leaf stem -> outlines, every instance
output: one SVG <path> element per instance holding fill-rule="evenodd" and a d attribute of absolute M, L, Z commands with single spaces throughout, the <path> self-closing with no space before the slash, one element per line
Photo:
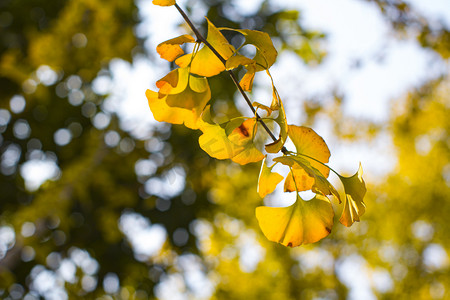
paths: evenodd
<path fill-rule="evenodd" d="M 240 93 L 243 97 L 247 103 L 254 115 L 273 141 L 276 143 L 277 139 L 259 115 L 256 110 L 253 106 L 248 96 L 242 88 L 238 81 L 235 74 L 231 70 L 227 70 L 227 71 L 236 87 L 237 87 Z M 186 14 L 176 2 L 174 5 L 185 21 L 194 33 L 197 39 L 197 42 L 201 42 L 205 44 L 216 56 L 224 65 L 226 65 L 226 61 L 218 52 L 203 36 L 194 25 Z M 283 146 L 282 150 L 281 148 L 282 153 L 287 154 L 288 150 Z"/>
<path fill-rule="evenodd" d="M 297 156 L 303 156 L 313 160 L 317 162 L 331 170 L 333 172 L 339 177 L 341 177 L 341 175 L 332 168 L 324 163 L 308 155 L 300 153 L 297 153 L 289 151 L 289 153 Z"/>

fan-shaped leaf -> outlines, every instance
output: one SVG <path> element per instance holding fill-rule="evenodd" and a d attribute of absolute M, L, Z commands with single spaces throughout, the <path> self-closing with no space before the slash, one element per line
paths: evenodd
<path fill-rule="evenodd" d="M 339 221 L 345 226 L 350 227 L 355 221 L 358 222 L 360 221 L 360 217 L 365 213 L 365 204 L 363 201 L 366 192 L 366 188 L 365 183 L 362 177 L 362 166 L 360 165 L 357 173 L 350 177 L 339 176 L 344 186 L 346 197 L 342 214 Z"/>
<path fill-rule="evenodd" d="M 206 45 L 197 52 L 185 55 L 178 58 L 175 62 L 179 67 L 186 67 L 190 65 L 190 72 L 202 76 L 210 77 L 216 75 L 225 70 L 225 65 Z M 208 31 L 207 40 L 224 59 L 226 60 L 234 54 L 235 49 L 226 39 L 216 27 L 207 19 L 208 25 Z"/>
<path fill-rule="evenodd" d="M 312 157 L 323 163 L 329 162 L 330 152 L 324 140 L 310 128 L 302 126 L 289 125 L 288 134 L 295 146 L 298 154 L 306 156 L 302 157 L 306 160 L 326 178 L 329 176 L 329 168 L 312 159 L 308 158 L 307 156 Z M 285 191 L 296 191 L 292 176 L 296 177 L 297 188 L 301 191 L 308 190 L 312 188 L 314 181 L 303 168 L 294 165 L 293 172 L 288 175 L 285 182 Z"/>
<path fill-rule="evenodd" d="M 191 75 L 187 68 L 181 68 L 172 71 L 156 83 L 159 88 L 159 93 L 147 90 L 146 94 L 150 108 L 156 120 L 163 121 L 175 124 L 184 124 L 188 127 L 194 129 L 200 128 L 197 123 L 207 103 L 210 99 L 211 94 L 209 86 L 206 78 L 201 78 Z"/>
<path fill-rule="evenodd" d="M 244 45 L 250 44 L 256 46 L 256 53 L 253 59 L 256 63 L 256 72 L 268 69 L 272 66 L 276 59 L 277 55 L 277 51 L 273 45 L 272 41 L 267 33 L 254 30 L 242 29 L 220 28 L 220 30 L 229 30 L 238 32 L 244 35 L 245 40 Z"/>
<path fill-rule="evenodd" d="M 211 156 L 218 159 L 230 159 L 239 164 L 245 164 L 262 160 L 264 156 L 254 145 L 253 140 L 256 133 L 256 119 L 248 119 L 244 121 L 238 122 L 231 121 L 227 124 L 215 124 L 211 119 L 210 112 L 208 107 L 203 114 L 200 128 L 203 133 L 199 138 L 200 147 Z M 233 124 L 233 127 L 227 126 L 229 124 Z"/>
<path fill-rule="evenodd" d="M 286 177 L 286 181 L 290 180 L 289 184 L 285 182 L 285 191 L 291 192 L 292 190 L 297 192 L 311 189 L 314 193 L 320 193 L 323 195 L 334 195 L 341 203 L 340 197 L 338 193 L 328 180 L 324 177 L 322 173 L 311 165 L 309 161 L 301 157 L 296 156 L 282 156 L 274 159 L 274 161 L 279 162 L 283 164 L 291 167 L 291 171 L 290 176 Z M 287 185 L 293 187 L 293 190 L 287 189 L 286 188 Z M 291 176 L 293 172 L 294 176 Z"/>
<path fill-rule="evenodd" d="M 297 193 L 297 199 L 295 203 L 288 207 L 269 207 L 261 206 L 256 208 L 256 215 L 260 227 L 267 239 L 274 242 L 280 243 L 286 246 L 293 247 L 316 242 L 330 234 L 333 223 L 334 212 L 330 201 L 324 196 L 318 194 L 316 197 L 308 201 L 303 201 Z"/>
<path fill-rule="evenodd" d="M 195 40 L 192 36 L 188 35 L 184 35 L 171 39 L 159 44 L 156 49 L 161 58 L 165 59 L 171 62 L 181 55 L 185 52 L 181 49 L 180 45 L 186 43 L 191 43 L 195 42 Z"/>
<path fill-rule="evenodd" d="M 275 164 L 270 167 L 269 167 L 265 164 L 266 160 L 267 156 L 266 156 L 263 161 L 262 163 L 258 181 L 258 186 L 257 191 L 259 195 L 263 198 L 268 194 L 272 193 L 275 189 L 279 182 L 281 182 L 283 178 L 284 177 L 275 172 L 272 172 L 272 168 L 273 168 Z"/>

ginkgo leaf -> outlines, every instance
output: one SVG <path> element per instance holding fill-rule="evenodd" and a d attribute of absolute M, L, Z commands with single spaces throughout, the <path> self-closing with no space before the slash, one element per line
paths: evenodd
<path fill-rule="evenodd" d="M 157 93 L 150 90 L 146 90 L 146 96 L 151 110 L 155 119 L 160 122 L 166 122 L 174 124 L 183 124 L 187 127 L 193 129 L 198 129 L 199 127 L 198 122 L 200 118 L 202 112 L 197 110 L 189 110 L 176 107 L 172 107 L 168 106 L 164 100 L 159 98 Z"/>
<path fill-rule="evenodd" d="M 311 165 L 311 166 L 320 171 L 320 172 L 325 178 L 329 176 L 329 168 L 314 160 L 315 159 L 319 161 L 323 163 L 327 163 L 330 156 L 330 152 L 324 140 L 310 128 L 302 126 L 288 125 L 288 134 L 295 146 L 298 155 L 304 155 L 303 158 L 307 160 Z M 285 191 L 289 191 L 291 192 L 296 190 L 294 183 L 293 176 L 295 176 L 297 185 L 298 191 L 303 191 L 311 189 L 315 181 L 304 169 L 295 165 L 292 171 L 286 178 L 285 185 Z M 314 159 L 308 158 L 310 157 L 314 158 Z"/>
<path fill-rule="evenodd" d="M 185 55 L 178 58 L 175 62 L 179 67 L 186 67 L 190 65 L 190 72 L 202 76 L 210 77 L 216 75 L 225 70 L 225 64 L 205 45 L 198 52 Z M 208 25 L 208 31 L 207 40 L 210 45 L 214 47 L 217 52 L 226 60 L 234 54 L 235 48 L 231 45 L 217 28 L 207 19 Z"/>
<path fill-rule="evenodd" d="M 156 82 L 157 87 L 159 87 L 159 98 L 165 98 L 168 106 L 189 109 L 197 108 L 199 110 L 203 110 L 210 97 L 209 85 L 207 79 L 203 77 L 198 77 L 190 74 L 188 68 L 179 68 L 170 72 L 164 77 Z"/>
<path fill-rule="evenodd" d="M 289 137 L 295 145 L 297 153 L 311 157 L 323 163 L 329 163 L 330 152 L 328 147 L 323 138 L 318 135 L 313 129 L 303 126 L 289 125 L 288 133 Z M 320 163 L 309 158 L 305 157 L 305 159 L 309 161 L 313 167 L 320 171 L 325 177 L 328 177 L 330 172 L 329 168 Z"/>
<path fill-rule="evenodd" d="M 161 122 L 162 121 L 174 124 L 184 124 L 188 127 L 194 129 L 199 129 L 198 121 L 207 103 L 210 99 L 211 94 L 209 86 L 206 78 L 201 78 L 191 75 L 186 67 L 172 71 L 156 83 L 159 88 L 159 94 L 150 90 L 145 91 L 149 105 L 155 119 Z"/>
<path fill-rule="evenodd" d="M 256 108 L 257 109 L 261 109 L 266 111 L 268 117 L 269 116 L 271 115 L 273 111 L 272 108 L 269 107 L 256 101 L 255 100 L 252 104 L 252 106 Z"/>
<path fill-rule="evenodd" d="M 155 5 L 164 6 L 171 6 L 175 4 L 177 2 L 174 0 L 154 0 L 151 2 Z"/>
<path fill-rule="evenodd" d="M 192 36 L 188 35 L 183 35 L 178 37 L 171 39 L 159 44 L 156 49 L 157 53 L 159 54 L 161 58 L 165 59 L 171 62 L 181 55 L 185 52 L 181 49 L 180 45 L 186 43 L 193 43 L 196 41 L 195 40 Z"/>
<path fill-rule="evenodd" d="M 259 175 L 257 191 L 259 195 L 263 198 L 268 194 L 272 193 L 275 189 L 279 182 L 281 182 L 283 178 L 283 176 L 278 173 L 274 172 L 272 172 L 272 168 L 273 168 L 275 164 L 269 167 L 266 164 L 267 155 L 262 162 L 260 173 Z"/>
<path fill-rule="evenodd" d="M 333 195 L 341 202 L 339 194 L 331 183 L 326 179 L 322 173 L 311 165 L 310 162 L 302 157 L 294 156 L 284 156 L 273 159 L 275 161 L 291 167 L 291 175 L 286 177 L 285 186 L 285 191 L 291 192 L 294 191 L 298 192 L 311 189 L 314 193 L 319 193 L 323 195 Z M 291 176 L 293 172 L 294 176 Z M 291 186 L 294 188 L 291 190 Z M 290 189 L 286 189 L 287 186 Z M 289 179 L 290 181 L 286 183 Z"/>
<path fill-rule="evenodd" d="M 241 55 L 238 54 L 231 57 L 226 61 L 226 70 L 231 70 L 236 68 L 240 66 L 244 66 L 253 65 L 255 64 L 255 61 L 245 56 Z"/>
<path fill-rule="evenodd" d="M 227 60 L 226 65 L 226 69 L 229 70 L 234 69 L 242 65 L 243 67 L 244 65 L 247 70 L 246 74 L 241 78 L 240 85 L 244 91 L 251 91 L 252 89 L 254 79 L 256 70 L 256 61 L 254 60 L 238 54 L 231 57 Z"/>
<path fill-rule="evenodd" d="M 266 71 L 270 78 L 272 83 L 273 98 L 272 99 L 271 110 L 278 110 L 278 117 L 274 120 L 279 124 L 280 128 L 279 138 L 275 141 L 266 145 L 265 150 L 269 153 L 278 153 L 283 147 L 287 139 L 288 133 L 288 126 L 285 112 L 283 104 L 276 89 L 274 84 L 273 79 L 268 71 Z"/>
<path fill-rule="evenodd" d="M 243 90 L 249 92 L 252 90 L 254 80 L 255 76 L 255 72 L 252 70 L 248 70 L 244 75 L 240 81 L 239 83 Z"/>
<path fill-rule="evenodd" d="M 238 32 L 244 35 L 245 41 L 243 45 L 247 45 L 250 44 L 256 46 L 256 53 L 253 59 L 256 63 L 256 72 L 268 69 L 272 66 L 275 61 L 277 56 L 277 52 L 268 34 L 264 32 L 254 30 L 242 29 L 220 28 L 220 30 L 229 30 Z"/>
<path fill-rule="evenodd" d="M 233 121 L 233 128 L 227 128 L 227 124 L 215 124 L 211 119 L 209 105 L 205 110 L 202 116 L 202 120 L 200 128 L 203 133 L 199 138 L 200 147 L 212 157 L 219 159 L 230 159 L 239 164 L 245 164 L 262 160 L 265 156 L 254 145 L 253 140 L 256 133 L 256 119 L 248 119 L 237 123 Z M 228 135 L 226 131 L 230 132 Z"/>
<path fill-rule="evenodd" d="M 316 242 L 330 234 L 333 224 L 334 211 L 330 202 L 326 197 L 318 194 L 312 199 L 308 201 L 303 201 L 297 193 L 297 200 L 293 205 L 286 207 L 271 207 L 261 206 L 256 208 L 256 216 L 260 227 L 266 238 L 271 241 L 283 244 L 284 246 L 293 247 Z"/>
<path fill-rule="evenodd" d="M 365 204 L 363 201 L 366 192 L 366 188 L 365 183 L 362 177 L 363 170 L 361 164 L 356 174 L 350 177 L 339 176 L 344 186 L 346 197 L 342 214 L 339 221 L 345 226 L 350 227 L 355 221 L 358 222 L 360 221 L 360 217 L 365 213 Z"/>

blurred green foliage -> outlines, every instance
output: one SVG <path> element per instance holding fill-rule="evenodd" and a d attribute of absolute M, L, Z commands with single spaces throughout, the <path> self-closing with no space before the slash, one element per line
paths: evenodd
<path fill-rule="evenodd" d="M 94 93 L 92 83 L 98 75 L 110 76 L 109 63 L 113 57 L 130 61 L 138 54 L 144 52 L 143 41 L 134 35 L 134 27 L 140 22 L 135 4 L 131 1 L 71 0 L 52 1 L 33 0 L 0 1 L 0 298 L 5 299 L 128 299 L 164 298 L 165 292 L 178 290 L 187 297 L 200 298 L 201 290 L 214 299 L 345 299 L 349 294 L 349 287 L 361 283 L 355 278 L 367 276 L 374 294 L 381 299 L 443 299 L 449 296 L 449 228 L 447 219 L 450 214 L 449 78 L 441 78 L 414 90 L 394 105 L 389 124 L 376 125 L 358 120 L 345 120 L 340 108 L 342 100 L 337 96 L 331 109 L 304 102 L 307 122 L 311 123 L 317 113 L 322 112 L 334 122 L 337 137 L 352 140 L 368 139 L 387 129 L 396 149 L 397 165 L 390 175 L 376 183 L 368 182 L 367 209 L 362 222 L 347 230 L 337 224 L 330 237 L 315 245 L 291 249 L 267 241 L 258 228 L 253 209 L 262 203 L 255 189 L 259 165 L 241 167 L 231 162 L 216 161 L 201 151 L 197 143 L 199 133 L 190 131 L 181 126 L 155 126 L 148 137 L 137 137 L 120 126 L 119 117 L 103 108 L 105 96 Z M 255 29 L 268 32 L 280 50 L 294 52 L 308 64 L 320 64 L 326 53 L 324 34 L 302 28 L 300 11 L 278 11 L 270 1 L 263 1 L 255 15 L 244 16 L 227 1 L 204 0 L 208 18 L 218 26 Z M 412 27 L 421 44 L 448 58 L 448 30 L 444 27 L 434 30 L 407 5 L 398 1 L 375 1 L 400 35 Z M 44 161 L 55 163 L 60 171 L 34 192 L 26 188 L 22 170 L 28 161 Z M 235 115 L 234 90 L 226 75 L 211 80 L 215 111 Z M 156 252 L 140 251 L 132 239 L 133 234 L 142 233 L 144 242 L 158 244 L 158 234 L 143 235 L 158 228 L 166 232 L 167 239 Z M 181 193 L 162 195 L 152 192 L 165 181 L 170 183 L 177 179 L 187 178 Z M 97 124 L 95 120 L 107 118 L 106 127 Z M 195 1 L 187 2 L 188 12 Z"/>

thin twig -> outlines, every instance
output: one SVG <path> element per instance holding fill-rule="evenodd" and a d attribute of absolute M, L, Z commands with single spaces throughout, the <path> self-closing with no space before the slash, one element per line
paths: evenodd
<path fill-rule="evenodd" d="M 251 101 L 248 96 L 242 88 L 235 74 L 230 70 L 226 70 L 230 76 L 232 80 L 247 103 L 253 113 L 262 126 L 275 143 L 278 140 L 268 127 L 267 125 L 261 118 L 253 106 Z M 205 44 L 216 56 L 226 67 L 226 60 L 218 52 L 203 36 L 197 29 L 182 9 L 175 2 L 175 6 L 193 32 L 196 36 L 197 42 L 201 42 Z M 283 146 L 281 150 L 285 155 L 288 152 L 287 149 Z"/>

